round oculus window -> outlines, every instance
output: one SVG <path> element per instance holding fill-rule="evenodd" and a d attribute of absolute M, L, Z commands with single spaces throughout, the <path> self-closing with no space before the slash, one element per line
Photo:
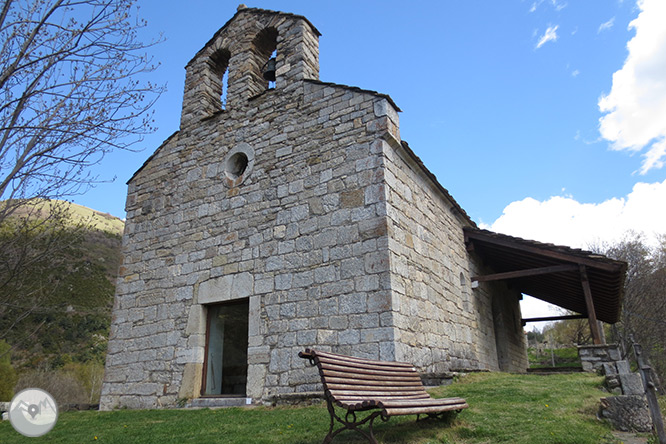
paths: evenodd
<path fill-rule="evenodd" d="M 249 144 L 242 142 L 237 145 L 231 150 L 227 154 L 222 162 L 223 174 L 224 183 L 230 188 L 237 187 L 248 179 L 252 173 L 255 159 L 255 154 L 254 150 Z"/>
<path fill-rule="evenodd" d="M 236 179 L 243 175 L 247 169 L 249 161 L 247 155 L 242 152 L 236 152 L 226 160 L 225 171 L 232 179 Z"/>

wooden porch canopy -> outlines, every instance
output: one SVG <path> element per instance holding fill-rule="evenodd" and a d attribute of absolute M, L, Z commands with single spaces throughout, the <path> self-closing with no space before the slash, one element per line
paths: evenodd
<path fill-rule="evenodd" d="M 587 251 L 532 241 L 475 228 L 464 228 L 465 240 L 468 250 L 478 255 L 486 266 L 492 269 L 491 273 L 472 277 L 473 281 L 480 282 L 498 280 L 506 280 L 514 288 L 523 293 L 566 309 L 576 312 L 589 319 L 595 344 L 602 342 L 597 320 L 612 324 L 619 321 L 627 264 Z M 537 320 L 554 320 L 557 318 L 540 318 Z"/>

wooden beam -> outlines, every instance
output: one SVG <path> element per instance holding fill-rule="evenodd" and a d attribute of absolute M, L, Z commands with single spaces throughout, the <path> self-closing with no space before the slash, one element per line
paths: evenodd
<path fill-rule="evenodd" d="M 578 315 L 568 315 L 558 316 L 546 317 L 532 318 L 522 319 L 522 326 L 526 325 L 526 323 L 535 322 L 557 321 L 562 320 L 582 319 L 586 319 L 588 316 L 580 314 Z"/>
<path fill-rule="evenodd" d="M 581 264 L 580 269 L 581 282 L 583 289 L 586 306 L 587 307 L 588 319 L 593 340 L 595 345 L 600 345 L 604 343 L 600 332 L 593 301 L 589 280 L 585 266 Z"/>
<path fill-rule="evenodd" d="M 612 272 L 620 272 L 622 268 L 622 263 L 613 262 L 601 255 L 597 258 L 593 257 L 584 257 L 574 254 L 570 254 L 563 251 L 557 251 L 550 248 L 545 244 L 539 245 L 535 241 L 535 244 L 530 244 L 528 240 L 522 242 L 510 239 L 499 238 L 476 230 L 465 229 L 465 242 L 472 242 L 477 240 L 483 243 L 487 243 L 549 258 L 590 266 L 597 269 Z"/>
<path fill-rule="evenodd" d="M 470 279 L 473 281 L 483 282 L 508 279 L 524 277 L 545 274 L 573 271 L 579 270 L 579 266 L 576 264 L 562 264 L 564 265 L 559 265 L 527 269 L 480 276 L 474 276 Z"/>

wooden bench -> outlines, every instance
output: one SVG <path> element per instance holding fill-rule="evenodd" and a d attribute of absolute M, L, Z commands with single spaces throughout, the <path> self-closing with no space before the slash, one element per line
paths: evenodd
<path fill-rule="evenodd" d="M 368 360 L 309 349 L 299 353 L 299 357 L 309 360 L 312 365 L 316 365 L 320 374 L 330 415 L 330 426 L 329 431 L 323 442 L 328 443 L 343 430 L 354 430 L 366 437 L 372 444 L 377 444 L 373 431 L 373 422 L 379 416 L 384 422 L 393 416 L 417 414 L 417 421 L 422 414 L 431 417 L 441 416 L 452 411 L 459 411 L 469 406 L 463 398 L 446 398 L 440 399 L 432 398 L 425 390 L 419 375 L 414 366 L 408 363 Z M 357 419 L 356 412 L 375 410 L 363 419 Z M 335 406 L 347 410 L 343 417 L 336 413 Z M 369 426 L 368 432 L 358 428 L 367 422 Z M 338 429 L 333 431 L 336 421 L 343 425 Z"/>

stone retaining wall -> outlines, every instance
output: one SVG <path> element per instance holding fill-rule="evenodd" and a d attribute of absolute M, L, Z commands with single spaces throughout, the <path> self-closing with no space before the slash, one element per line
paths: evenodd
<path fill-rule="evenodd" d="M 621 355 L 617 344 L 604 344 L 600 345 L 587 345 L 578 347 L 578 354 L 582 365 L 583 371 L 602 371 L 604 364 L 613 364 L 616 362 L 621 360 Z"/>

